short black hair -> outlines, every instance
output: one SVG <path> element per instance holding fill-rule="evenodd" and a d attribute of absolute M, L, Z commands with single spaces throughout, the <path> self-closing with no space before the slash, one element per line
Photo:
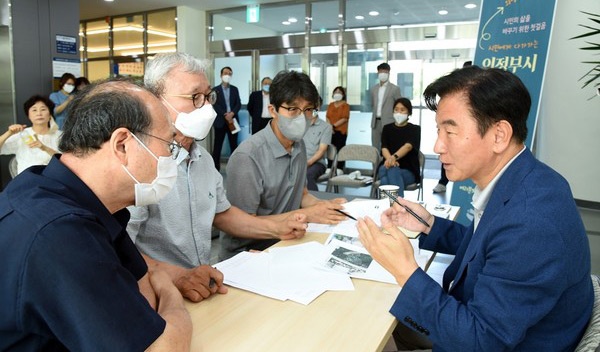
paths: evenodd
<path fill-rule="evenodd" d="M 475 65 L 454 70 L 449 74 L 439 78 L 428 86 L 424 92 L 424 97 L 427 107 L 433 111 L 437 111 L 437 97 L 443 98 L 448 95 L 455 94 L 463 94 L 467 101 L 472 114 L 477 121 L 479 132 L 482 137 L 492 125 L 498 121 L 505 120 L 510 124 L 513 130 L 513 138 L 518 142 L 524 142 L 527 136 L 527 120 L 531 105 L 531 96 L 522 81 L 515 75 L 505 70 L 494 68 L 482 68 Z"/>
<path fill-rule="evenodd" d="M 90 81 L 85 77 L 83 76 L 80 77 L 78 77 L 75 81 L 75 87 L 77 87 L 82 84 L 90 85 Z"/>
<path fill-rule="evenodd" d="M 222 75 L 224 70 L 227 69 L 231 71 L 233 74 L 233 70 L 230 68 L 232 67 L 226 66 L 222 68 L 220 72 L 221 76 Z"/>
<path fill-rule="evenodd" d="M 92 153 L 100 149 L 104 143 L 110 139 L 113 132 L 118 128 L 125 127 L 133 133 L 141 136 L 148 133 L 152 123 L 152 117 L 138 93 L 134 94 L 132 88 L 145 89 L 131 81 L 118 81 L 107 81 L 91 85 L 80 94 L 76 95 L 70 105 L 69 114 L 65 120 L 63 128 L 63 133 L 60 139 L 59 148 L 63 153 L 72 153 L 81 156 Z"/>
<path fill-rule="evenodd" d="M 301 98 L 312 104 L 315 108 L 319 108 L 319 95 L 315 86 L 312 82 L 309 76 L 304 73 L 295 71 L 280 71 L 274 78 L 270 87 L 270 103 L 277 109 L 284 103 L 290 104 L 299 98 Z"/>
<path fill-rule="evenodd" d="M 408 111 L 408 115 L 411 116 L 413 111 L 413 107 L 411 102 L 408 98 L 402 97 L 400 98 L 398 98 L 394 103 L 393 108 L 394 108 L 399 104 L 403 105 Z"/>
<path fill-rule="evenodd" d="M 27 117 L 29 113 L 29 109 L 38 102 L 43 102 L 49 110 L 51 116 L 54 116 L 54 112 L 55 104 L 47 97 L 39 95 L 32 95 L 24 104 L 24 112 Z"/>
<path fill-rule="evenodd" d="M 381 70 L 385 70 L 390 71 L 391 69 L 390 65 L 389 64 L 384 62 L 377 66 L 377 71 Z"/>
<path fill-rule="evenodd" d="M 346 91 L 344 87 L 340 86 L 338 86 L 334 88 L 332 94 L 337 90 L 340 90 L 342 93 L 342 100 L 346 101 L 347 99 L 346 95 Z"/>
<path fill-rule="evenodd" d="M 60 80 L 59 87 L 60 88 L 62 89 L 69 79 L 73 80 L 75 83 L 76 78 L 73 74 L 69 73 L 65 73 L 61 76 Z"/>

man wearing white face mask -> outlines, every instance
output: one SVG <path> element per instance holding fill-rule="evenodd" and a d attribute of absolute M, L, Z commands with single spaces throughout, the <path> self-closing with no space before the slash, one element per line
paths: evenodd
<path fill-rule="evenodd" d="M 228 197 L 231 203 L 250 214 L 273 217 L 277 218 L 289 214 L 304 214 L 309 222 L 334 224 L 346 218 L 335 210 L 343 209 L 342 204 L 345 200 L 341 198 L 330 201 L 323 201 L 310 194 L 307 189 L 307 155 L 303 137 L 308 129 L 314 111 L 318 105 L 319 96 L 316 88 L 306 74 L 292 71 L 282 71 L 275 76 L 270 87 L 271 102 L 269 110 L 273 119 L 267 127 L 247 139 L 231 156 L 227 166 L 227 183 Z M 263 250 L 278 240 L 249 240 L 229 232 L 221 235 L 221 246 L 220 259 L 225 259 L 245 250 Z"/>
<path fill-rule="evenodd" d="M 408 122 L 409 116 L 412 115 L 412 104 L 408 98 L 400 98 L 394 102 L 394 123 L 383 126 L 382 139 L 382 154 L 384 158 L 384 162 L 379 169 L 378 174 L 382 185 L 397 185 L 399 188 L 398 195 L 403 197 L 406 186 L 420 181 L 420 172 L 419 155 L 421 135 L 421 127 Z"/>
<path fill-rule="evenodd" d="M 252 119 L 252 134 L 254 134 L 266 127 L 271 119 L 268 107 L 270 103 L 270 97 L 269 92 L 272 81 L 270 77 L 264 77 L 261 81 L 261 90 L 255 91 L 250 94 L 247 106 L 247 109 Z"/>
<path fill-rule="evenodd" d="M 176 173 L 173 157 L 179 146 L 173 143 L 174 131 L 169 122 L 166 108 L 148 91 L 131 83 L 121 81 L 97 84 L 73 99 L 59 147 L 63 154 L 54 156 L 47 166 L 33 166 L 17 176 L 0 195 L 0 264 L 6 271 L 0 278 L 0 308 L 3 323 L 0 350 L 140 351 L 149 350 L 190 351 L 192 324 L 180 294 L 166 273 L 149 269 L 128 236 L 125 227 L 129 218 L 126 206 L 159 201 L 172 187 Z"/>
<path fill-rule="evenodd" d="M 399 87 L 389 81 L 390 65 L 386 63 L 381 63 L 377 68 L 379 82 L 371 88 L 372 116 L 371 124 L 372 132 L 372 145 L 379 149 L 381 146 L 381 137 L 383 126 L 394 122 L 393 113 L 394 102 L 401 97 L 401 93 Z"/>
<path fill-rule="evenodd" d="M 237 148 L 238 143 L 237 139 L 238 135 L 232 132 L 234 121 L 240 122 L 237 119 L 237 115 L 241 107 L 241 103 L 238 88 L 230 84 L 233 73 L 231 67 L 222 67 L 220 74 L 222 83 L 214 88 L 218 98 L 213 106 L 217 114 L 217 117 L 214 123 L 214 144 L 212 154 L 215 164 L 215 169 L 220 170 L 220 160 L 222 148 L 226 136 L 227 136 L 231 153 Z"/>
<path fill-rule="evenodd" d="M 303 236 L 306 228 L 306 217 L 294 215 L 276 220 L 252 216 L 231 205 L 227 199 L 221 174 L 216 170 L 212 158 L 199 142 L 209 133 L 216 115 L 213 108 L 217 94 L 212 91 L 206 75 L 209 64 L 184 53 L 157 54 L 147 65 L 144 78 L 145 85 L 157 94 L 167 108 L 176 130 L 176 139 L 183 147 L 177 156 L 178 172 L 176 183 L 172 191 L 156 205 L 130 207 L 131 217 L 128 227 L 130 237 L 143 254 L 149 266 L 166 270 L 175 284 L 186 298 L 196 302 L 216 293 L 227 293 L 227 288 L 222 284 L 223 274 L 210 265 L 211 237 L 213 225 L 220 230 L 232 232 L 241 237 L 290 239 Z"/>

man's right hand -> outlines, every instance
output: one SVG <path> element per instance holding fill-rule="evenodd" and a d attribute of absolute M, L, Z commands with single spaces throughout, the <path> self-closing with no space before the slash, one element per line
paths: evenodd
<path fill-rule="evenodd" d="M 184 297 L 193 302 L 199 302 L 216 293 L 226 294 L 228 290 L 223 283 L 223 274 L 218 270 L 208 265 L 202 265 L 191 269 L 184 270 L 178 277 L 173 280 L 176 286 Z"/>
<path fill-rule="evenodd" d="M 298 212 L 291 212 L 286 218 L 282 220 L 277 222 L 277 234 L 279 239 L 284 240 L 298 239 L 303 237 L 305 235 L 308 221 L 306 215 Z"/>

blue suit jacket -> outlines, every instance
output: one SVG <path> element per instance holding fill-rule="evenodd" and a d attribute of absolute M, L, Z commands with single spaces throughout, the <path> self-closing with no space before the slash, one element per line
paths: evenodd
<path fill-rule="evenodd" d="M 213 125 L 217 128 L 222 128 L 226 126 L 226 121 L 224 115 L 227 111 L 227 107 L 224 94 L 222 85 L 219 85 L 214 88 L 214 90 L 217 94 L 217 100 L 213 107 L 217 115 Z M 238 113 L 241 108 L 241 102 L 238 89 L 234 85 L 229 85 L 230 91 L 230 105 L 231 111 L 235 113 L 234 118 L 238 119 Z"/>
<path fill-rule="evenodd" d="M 501 177 L 495 187 L 475 233 L 472 226 L 466 227 L 445 219 L 437 218 L 428 236 L 421 236 L 420 243 L 421 248 L 457 255 L 444 274 L 444 289 L 419 269 L 408 280 L 390 311 L 401 322 L 426 335 L 434 344 L 434 350 L 461 351 L 501 351 L 509 350 L 532 351 L 572 351 L 580 339 L 591 314 L 593 303 L 593 290 L 590 277 L 590 252 L 587 236 L 568 184 L 559 174 L 534 158 L 529 150 L 525 150 L 509 167 Z"/>

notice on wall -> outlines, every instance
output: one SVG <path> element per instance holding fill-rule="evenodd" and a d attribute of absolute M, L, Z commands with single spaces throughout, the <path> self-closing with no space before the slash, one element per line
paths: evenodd
<path fill-rule="evenodd" d="M 499 68 L 513 73 L 521 79 L 531 95 L 531 109 L 527 121 L 528 135 L 525 143 L 528 148 L 532 147 L 537 121 L 541 91 L 547 58 L 552 23 L 554 18 L 556 0 L 483 0 L 474 64 L 483 67 Z M 454 183 L 451 198 L 451 204 L 462 207 L 457 221 L 467 226 L 473 219 L 473 210 L 471 202 L 475 187 L 474 183 L 469 180 Z"/>
<path fill-rule="evenodd" d="M 81 76 L 81 64 L 79 59 L 73 59 L 59 58 L 55 57 L 53 60 L 52 70 L 53 70 L 53 78 L 59 78 L 65 73 L 70 73 L 77 77 Z"/>
<path fill-rule="evenodd" d="M 130 76 L 137 76 L 142 77 L 144 74 L 144 63 L 142 62 L 130 62 L 126 63 L 119 63 L 118 66 L 118 70 L 117 74 L 119 75 Z"/>
<path fill-rule="evenodd" d="M 70 54 L 77 55 L 77 42 L 76 37 L 70 36 L 60 35 L 56 35 L 56 49 L 57 53 L 62 54 Z"/>

